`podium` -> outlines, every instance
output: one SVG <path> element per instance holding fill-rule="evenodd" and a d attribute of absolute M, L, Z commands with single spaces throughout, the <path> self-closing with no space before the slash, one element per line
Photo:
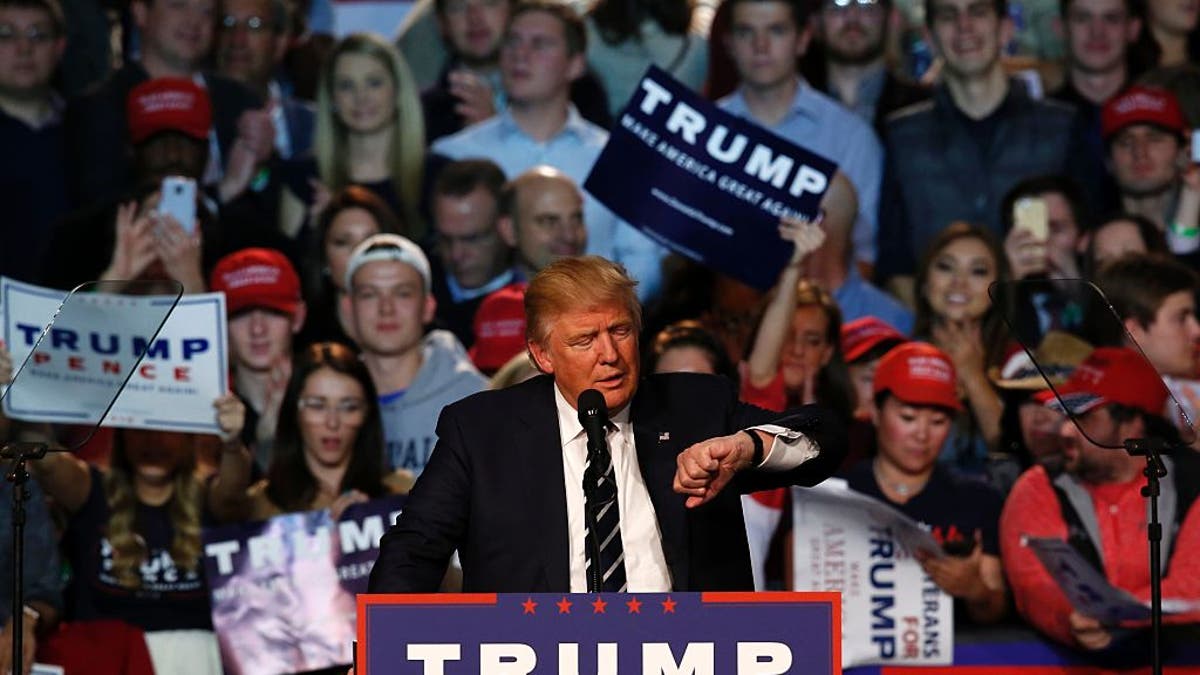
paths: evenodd
<path fill-rule="evenodd" d="M 359 595 L 355 675 L 474 675 L 694 673 L 698 675 L 770 675 L 784 673 L 841 674 L 841 607 L 838 593 L 801 592 L 713 593 L 627 594 L 475 594 Z"/>

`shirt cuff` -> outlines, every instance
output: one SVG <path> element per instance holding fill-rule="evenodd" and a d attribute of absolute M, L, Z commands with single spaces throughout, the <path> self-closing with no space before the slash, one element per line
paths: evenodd
<path fill-rule="evenodd" d="M 800 432 L 779 425 L 765 424 L 749 428 L 771 434 L 775 437 L 762 462 L 756 468 L 767 471 L 778 472 L 788 471 L 819 455 L 820 450 L 816 442 Z"/>

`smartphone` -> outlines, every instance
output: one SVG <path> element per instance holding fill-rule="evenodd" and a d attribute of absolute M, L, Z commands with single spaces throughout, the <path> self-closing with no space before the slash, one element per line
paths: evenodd
<path fill-rule="evenodd" d="M 1196 129 L 1192 131 L 1191 138 L 1191 161 L 1195 164 L 1200 164 L 1200 129 Z"/>
<path fill-rule="evenodd" d="M 187 233 L 194 233 L 196 225 L 196 183 L 194 179 L 178 176 L 168 176 L 162 179 L 159 203 L 157 211 L 162 214 L 170 214 Z"/>
<path fill-rule="evenodd" d="M 1039 197 L 1026 197 L 1016 201 L 1013 208 L 1013 227 L 1027 229 L 1033 234 L 1036 241 L 1042 243 L 1048 241 L 1048 213 L 1045 200 Z"/>

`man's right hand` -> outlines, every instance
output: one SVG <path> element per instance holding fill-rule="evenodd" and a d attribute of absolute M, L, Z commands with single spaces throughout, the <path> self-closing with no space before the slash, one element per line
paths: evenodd
<path fill-rule="evenodd" d="M 496 114 L 494 94 L 491 84 L 485 79 L 474 72 L 460 69 L 448 73 L 449 92 L 459 101 L 455 106 L 455 112 L 462 117 L 465 125 L 471 125 L 489 118 Z"/>
<path fill-rule="evenodd" d="M 1098 651 L 1106 648 L 1112 643 L 1112 633 L 1101 624 L 1099 620 L 1084 615 L 1073 610 L 1068 618 L 1072 635 L 1080 646 L 1090 651 Z"/>
<path fill-rule="evenodd" d="M 1033 232 L 1025 227 L 1011 229 L 1004 241 L 1004 250 L 1009 263 L 1013 280 L 1019 280 L 1035 274 L 1041 274 L 1047 272 L 1047 253 L 1046 242 L 1038 240 Z"/>
<path fill-rule="evenodd" d="M 139 215 L 139 206 L 135 201 L 118 205 L 115 225 L 116 233 L 116 242 L 109 266 L 101 276 L 101 280 L 132 280 L 140 276 L 158 257 L 157 244 L 154 234 L 155 221 L 148 211 Z"/>

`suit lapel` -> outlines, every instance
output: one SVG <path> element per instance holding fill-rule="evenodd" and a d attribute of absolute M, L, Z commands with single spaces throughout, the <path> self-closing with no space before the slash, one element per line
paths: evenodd
<path fill-rule="evenodd" d="M 553 379 L 545 377 L 546 386 L 536 387 L 533 403 L 524 410 L 516 445 L 518 460 L 515 465 L 523 476 L 520 483 L 542 487 L 525 491 L 529 512 L 537 515 L 541 519 L 529 524 L 539 532 L 540 551 L 532 552 L 542 564 L 546 585 L 545 592 L 566 592 L 570 587 L 568 529 L 563 458 L 553 391 Z"/>
<path fill-rule="evenodd" d="M 661 535 L 664 555 L 672 576 L 672 586 L 675 591 L 683 591 L 689 587 L 686 512 L 683 499 L 672 490 L 677 452 L 672 450 L 675 442 L 664 436 L 672 431 L 656 405 L 657 397 L 650 394 L 642 395 L 640 388 L 633 401 L 631 415 L 639 466 L 656 514 Z M 643 379 L 642 386 L 650 385 Z"/>

